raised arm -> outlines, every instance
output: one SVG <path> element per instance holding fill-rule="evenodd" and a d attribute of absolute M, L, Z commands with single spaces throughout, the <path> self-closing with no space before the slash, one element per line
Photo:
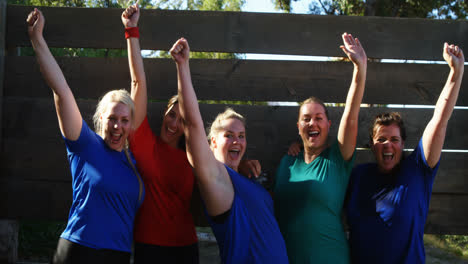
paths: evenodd
<path fill-rule="evenodd" d="M 130 33 L 127 39 L 128 60 L 132 82 L 131 83 L 131 96 L 135 104 L 135 112 L 134 121 L 135 129 L 138 128 L 144 119 L 147 113 L 147 87 L 142 56 L 141 55 L 141 50 L 138 36 L 134 33 L 137 29 L 140 14 L 140 10 L 137 4 L 128 7 L 122 14 L 121 17 L 122 22 L 126 29 L 126 31 Z"/>
<path fill-rule="evenodd" d="M 338 134 L 338 140 L 341 153 L 344 159 L 347 160 L 351 159 L 356 146 L 356 139 L 358 131 L 358 117 L 365 86 L 367 66 L 367 57 L 365 52 L 358 39 L 353 37 L 351 34 L 344 33 L 342 36 L 344 45 L 340 46 L 340 47 L 352 62 L 354 66 L 353 76 L 347 97 L 343 115 L 341 119 Z"/>
<path fill-rule="evenodd" d="M 70 140 L 77 140 L 80 134 L 82 125 L 82 117 L 71 90 L 68 85 L 62 72 L 56 61 L 52 55 L 44 38 L 43 37 L 43 30 L 45 22 L 45 19 L 41 11 L 36 8 L 29 15 L 27 19 L 28 27 L 28 33 L 34 50 L 36 55 L 36 58 L 43 76 L 48 85 L 52 89 L 54 96 L 54 100 L 60 129 L 63 136 Z"/>
<path fill-rule="evenodd" d="M 458 97 L 464 71 L 464 58 L 463 51 L 457 46 L 445 43 L 443 49 L 443 56 L 450 68 L 450 72 L 448 78 L 435 106 L 433 117 L 429 122 L 424 131 L 422 140 L 426 161 L 432 169 L 439 161 L 445 137 L 447 125 L 452 113 Z"/>
<path fill-rule="evenodd" d="M 189 65 L 189 46 L 187 40 L 181 37 L 173 46 L 170 51 L 171 54 L 176 63 L 178 79 L 178 93 L 180 113 L 184 121 L 184 131 L 186 139 L 187 153 L 188 159 L 195 171 L 201 195 L 205 202 L 208 213 L 212 216 L 220 215 L 230 209 L 234 196 L 234 192 L 232 183 L 226 169 L 222 163 L 216 160 L 211 150 L 207 141 L 203 123 L 196 95 L 192 84 Z"/>

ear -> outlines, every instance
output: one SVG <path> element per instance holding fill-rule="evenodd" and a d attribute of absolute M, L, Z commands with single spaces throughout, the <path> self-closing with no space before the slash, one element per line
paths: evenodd
<path fill-rule="evenodd" d="M 297 126 L 299 136 L 300 134 L 300 125 L 298 121 L 296 124 Z"/>
<path fill-rule="evenodd" d="M 331 124 L 331 120 L 328 120 L 328 128 L 330 129 L 332 122 Z"/>
<path fill-rule="evenodd" d="M 214 149 L 217 147 L 216 139 L 213 135 L 211 138 L 211 148 Z"/>

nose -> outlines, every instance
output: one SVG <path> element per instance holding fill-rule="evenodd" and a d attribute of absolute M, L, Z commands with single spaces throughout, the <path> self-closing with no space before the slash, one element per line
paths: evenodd
<path fill-rule="evenodd" d="M 116 130 L 120 125 L 119 121 L 116 121 L 113 126 Z"/>

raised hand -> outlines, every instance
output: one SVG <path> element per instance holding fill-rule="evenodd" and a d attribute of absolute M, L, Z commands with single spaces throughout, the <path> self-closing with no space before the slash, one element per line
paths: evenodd
<path fill-rule="evenodd" d="M 42 36 L 45 22 L 45 19 L 41 11 L 36 8 L 34 8 L 34 10 L 28 15 L 27 19 L 28 29 L 28 33 L 31 39 L 37 39 L 37 38 Z"/>
<path fill-rule="evenodd" d="M 174 44 L 170 50 L 170 54 L 177 64 L 188 63 L 190 54 L 190 50 L 188 42 L 185 38 L 179 38 Z"/>
<path fill-rule="evenodd" d="M 358 38 L 353 38 L 353 36 L 352 35 L 345 32 L 342 36 L 343 42 L 344 45 L 339 46 L 343 51 L 353 63 L 357 66 L 363 66 L 361 65 L 367 64 L 367 56 Z"/>
<path fill-rule="evenodd" d="M 462 49 L 457 46 L 452 44 L 444 43 L 443 53 L 443 57 L 450 67 L 452 69 L 456 71 L 459 70 L 463 70 L 464 66 L 464 55 Z"/>
<path fill-rule="evenodd" d="M 138 4 L 134 4 L 125 9 L 122 14 L 121 17 L 123 25 L 127 28 L 128 27 L 137 27 L 140 14 L 140 10 L 138 6 Z"/>

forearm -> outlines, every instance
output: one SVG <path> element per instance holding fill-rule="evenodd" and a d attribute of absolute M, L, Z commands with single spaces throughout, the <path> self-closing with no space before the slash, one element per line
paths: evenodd
<path fill-rule="evenodd" d="M 195 128 L 204 130 L 203 123 L 195 91 L 191 80 L 190 67 L 188 62 L 181 64 L 177 64 L 178 86 L 178 91 L 180 106 L 181 115 L 185 123 L 185 126 L 189 127 L 191 132 Z"/>
<path fill-rule="evenodd" d="M 434 167 L 440 158 L 440 155 L 444 144 L 447 126 L 457 100 L 463 74 L 463 67 L 457 71 L 452 69 L 449 74 L 447 81 L 439 97 L 435 107 L 434 114 L 425 129 L 423 135 L 423 146 L 426 159 L 429 166 Z"/>
<path fill-rule="evenodd" d="M 345 158 L 350 157 L 354 150 L 356 144 L 356 140 L 358 128 L 359 111 L 363 96 L 365 86 L 367 66 L 365 62 L 363 65 L 355 66 L 354 68 L 352 81 L 349 89 L 347 97 L 344 112 L 340 124 L 338 134 L 338 139 L 342 148 L 342 153 Z"/>
<path fill-rule="evenodd" d="M 450 118 L 457 100 L 462 80 L 464 70 L 462 66 L 461 69 L 457 70 L 451 69 L 448 78 L 444 87 L 439 97 L 435 107 L 433 119 L 436 120 L 448 122 Z"/>
<path fill-rule="evenodd" d="M 40 67 L 41 72 L 44 78 L 48 85 L 58 97 L 63 97 L 67 93 L 71 92 L 68 87 L 68 85 L 62 72 L 59 66 L 56 61 L 52 55 L 44 38 L 42 36 L 30 40 L 32 45 L 35 52 L 37 61 Z"/>
<path fill-rule="evenodd" d="M 141 123 L 144 119 L 146 115 L 147 109 L 147 86 L 145 73 L 144 68 L 143 60 L 141 54 L 140 44 L 138 38 L 131 37 L 127 39 L 127 45 L 129 66 L 131 77 L 131 96 L 135 103 L 135 128 L 138 128 Z"/>

